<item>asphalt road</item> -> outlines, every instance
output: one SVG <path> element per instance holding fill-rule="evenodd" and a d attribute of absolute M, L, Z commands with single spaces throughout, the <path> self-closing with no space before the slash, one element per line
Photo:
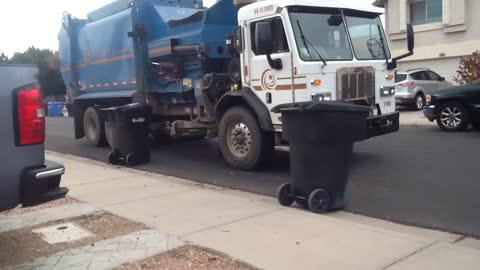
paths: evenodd
<path fill-rule="evenodd" d="M 400 223 L 419 226 L 480 237 L 480 141 L 480 132 L 446 133 L 435 127 L 404 127 L 399 133 L 376 138 L 356 144 L 354 162 L 347 191 L 347 211 Z M 232 170 L 226 167 L 219 155 L 219 150 L 214 141 L 201 140 L 199 141 L 187 141 L 155 146 L 152 150 L 152 163 L 138 167 L 139 169 L 216 185 L 273 196 L 278 186 L 288 180 L 288 152 L 277 152 L 271 164 L 261 172 L 245 172 Z M 80 156 L 105 162 L 109 149 L 89 146 L 84 140 L 73 140 L 73 120 L 68 118 L 47 119 L 47 139 L 46 146 L 48 150 Z"/>

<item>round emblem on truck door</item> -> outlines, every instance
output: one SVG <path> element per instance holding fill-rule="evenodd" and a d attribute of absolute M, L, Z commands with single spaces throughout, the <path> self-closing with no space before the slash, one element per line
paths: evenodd
<path fill-rule="evenodd" d="M 271 69 L 268 69 L 263 72 L 261 79 L 262 88 L 266 90 L 274 90 L 277 83 L 277 80 Z"/>

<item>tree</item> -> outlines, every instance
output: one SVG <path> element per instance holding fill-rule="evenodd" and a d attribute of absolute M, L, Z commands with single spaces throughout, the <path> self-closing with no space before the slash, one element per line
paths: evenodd
<path fill-rule="evenodd" d="M 475 51 L 472 55 L 468 56 L 462 58 L 460 62 L 459 70 L 457 70 L 457 75 L 454 77 L 454 81 L 460 84 L 466 84 L 475 82 L 480 81 L 480 51 Z"/>
<path fill-rule="evenodd" d="M 44 49 L 39 49 L 32 46 L 28 48 L 25 52 L 19 53 L 15 53 L 12 58 L 8 61 L 9 63 L 22 64 L 30 64 L 37 65 L 39 69 L 38 79 L 42 89 L 44 97 L 51 96 L 65 95 L 66 91 L 65 85 L 60 73 L 58 65 L 55 65 L 57 55 L 52 50 Z"/>
<path fill-rule="evenodd" d="M 9 61 L 8 57 L 2 52 L 0 50 L 0 63 L 8 63 Z"/>

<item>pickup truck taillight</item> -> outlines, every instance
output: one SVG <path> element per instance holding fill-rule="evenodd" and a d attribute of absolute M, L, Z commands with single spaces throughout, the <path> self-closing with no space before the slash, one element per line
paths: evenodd
<path fill-rule="evenodd" d="M 39 85 L 32 85 L 25 87 L 23 87 L 16 91 L 17 128 L 17 139 L 18 145 L 25 145 L 42 144 L 45 140 L 45 116 L 43 106 L 43 100 L 40 87 Z"/>

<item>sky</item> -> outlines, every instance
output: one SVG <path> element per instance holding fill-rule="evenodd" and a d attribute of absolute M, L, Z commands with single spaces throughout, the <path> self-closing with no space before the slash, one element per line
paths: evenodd
<path fill-rule="evenodd" d="M 113 1 L 114 0 L 9 0 L 2 4 L 0 19 L 0 51 L 10 57 L 16 52 L 22 52 L 32 45 L 38 48 L 57 50 L 58 46 L 58 42 L 57 35 L 60 29 L 63 11 L 66 11 L 79 18 L 86 18 L 86 14 L 91 11 Z M 374 0 L 343 0 L 346 1 L 363 2 L 370 4 Z M 204 0 L 204 4 L 208 6 L 217 1 L 215 0 Z"/>

